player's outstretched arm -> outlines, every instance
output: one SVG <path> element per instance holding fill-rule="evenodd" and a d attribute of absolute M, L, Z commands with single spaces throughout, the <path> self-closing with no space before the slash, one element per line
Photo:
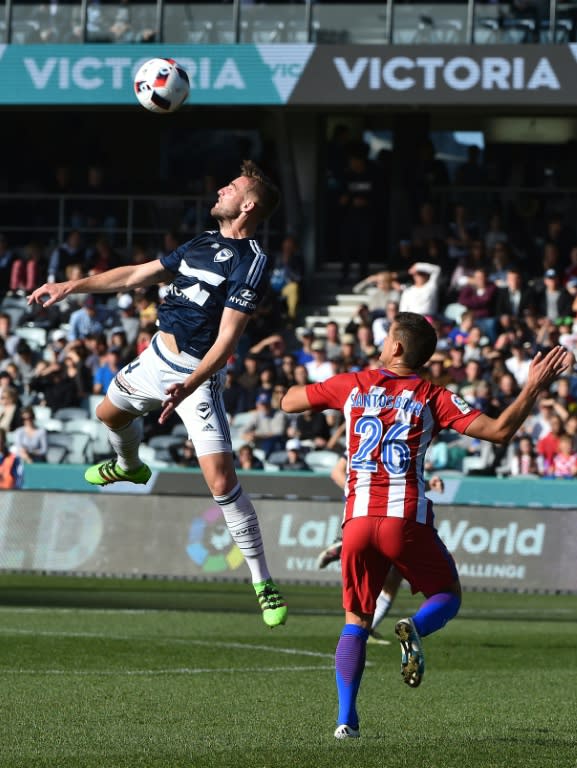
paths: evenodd
<path fill-rule="evenodd" d="M 287 413 L 299 413 L 311 408 L 311 406 L 307 396 L 305 385 L 292 385 L 284 395 L 281 400 L 281 409 Z"/>
<path fill-rule="evenodd" d="M 50 306 L 60 301 L 70 294 L 99 293 L 105 293 L 123 290 L 132 290 L 136 288 L 149 286 L 161 281 L 172 279 L 173 275 L 162 266 L 160 260 L 155 260 L 143 264 L 123 266 L 84 278 L 56 283 L 46 283 L 33 291 L 27 298 L 28 305 L 36 303 L 46 307 Z"/>
<path fill-rule="evenodd" d="M 531 412 L 540 391 L 548 388 L 550 384 L 569 369 L 575 362 L 573 354 L 560 346 L 556 346 L 545 355 L 539 352 L 532 361 L 529 370 L 527 381 L 516 400 L 511 404 L 495 419 L 483 414 L 477 417 L 465 430 L 465 434 L 472 437 L 496 443 L 507 443 L 512 439 Z"/>

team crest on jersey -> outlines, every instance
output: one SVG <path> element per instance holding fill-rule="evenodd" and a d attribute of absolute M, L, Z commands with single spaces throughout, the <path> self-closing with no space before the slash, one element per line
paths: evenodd
<path fill-rule="evenodd" d="M 471 407 L 463 398 L 456 394 L 451 395 L 451 400 L 456 407 L 465 415 L 471 412 Z"/>
<path fill-rule="evenodd" d="M 212 411 L 209 403 L 205 402 L 197 404 L 196 411 L 198 416 L 204 420 L 208 419 L 212 415 Z"/>
<path fill-rule="evenodd" d="M 228 260 L 232 258 L 234 254 L 230 249 L 226 248 L 216 253 L 214 257 L 214 262 L 223 262 Z"/>

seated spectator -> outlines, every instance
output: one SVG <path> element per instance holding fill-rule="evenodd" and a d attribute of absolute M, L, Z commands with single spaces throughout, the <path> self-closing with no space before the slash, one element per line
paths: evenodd
<path fill-rule="evenodd" d="M 78 339 L 82 339 L 89 335 L 104 333 L 104 327 L 103 323 L 98 316 L 98 311 L 94 297 L 90 295 L 84 299 L 83 306 L 79 309 L 73 312 L 70 317 L 70 325 L 68 335 L 68 340 L 73 341 Z"/>
<path fill-rule="evenodd" d="M 496 286 L 489 281 L 486 269 L 480 268 L 475 270 L 471 282 L 460 290 L 458 296 L 458 302 L 473 312 L 475 324 L 481 327 L 484 334 L 488 336 L 492 343 L 496 340 L 497 328 L 495 314 L 495 304 Z"/>
<path fill-rule="evenodd" d="M 321 450 L 326 448 L 331 435 L 331 431 L 325 413 L 321 411 L 306 410 L 299 414 L 293 424 L 288 428 L 287 433 L 292 437 L 296 437 L 300 440 L 302 444 L 314 450 Z"/>
<path fill-rule="evenodd" d="M 439 265 L 421 262 L 417 262 L 409 268 L 408 273 L 413 278 L 413 283 L 403 288 L 399 303 L 399 312 L 409 311 L 428 316 L 433 316 L 437 314 L 439 305 L 439 292 L 441 269 Z"/>
<path fill-rule="evenodd" d="M 464 357 L 464 348 L 461 346 L 451 346 L 448 351 L 449 353 L 449 358 L 447 367 L 447 371 L 451 378 L 451 380 L 454 384 L 458 385 L 465 380 L 466 376 Z"/>
<path fill-rule="evenodd" d="M 572 309 L 573 297 L 566 288 L 562 285 L 560 275 L 557 269 L 550 268 L 545 271 L 542 281 L 537 281 L 535 288 L 535 307 L 538 315 L 545 317 L 554 323 L 558 318 L 573 314 Z"/>
<path fill-rule="evenodd" d="M 533 308 L 535 297 L 532 288 L 525 284 L 521 270 L 517 267 L 513 266 L 509 266 L 506 272 L 505 279 L 505 285 L 498 287 L 495 296 L 495 313 L 499 318 L 503 315 L 512 316 L 516 318 L 521 318 L 525 310 Z"/>
<path fill-rule="evenodd" d="M 299 254 L 298 240 L 292 235 L 286 235 L 281 244 L 280 251 L 276 254 L 271 275 L 271 287 L 284 305 L 284 314 L 288 322 L 294 324 L 297 318 L 297 313 L 301 296 L 302 272 L 302 266 Z"/>
<path fill-rule="evenodd" d="M 421 373 L 421 377 L 436 385 L 445 387 L 453 383 L 450 375 L 445 367 L 446 358 L 444 354 L 436 351 L 431 357 L 423 371 Z"/>
<path fill-rule="evenodd" d="M 63 242 L 53 250 L 49 258 L 47 272 L 48 278 L 48 282 L 58 282 L 63 281 L 66 277 L 66 270 L 69 265 L 78 264 L 84 266 L 86 254 L 82 239 L 82 236 L 79 230 L 73 229 L 68 234 Z"/>
<path fill-rule="evenodd" d="M 187 438 L 182 445 L 171 445 L 168 450 L 172 461 L 175 465 L 186 468 L 198 468 L 199 464 L 194 445 L 192 441 Z"/>
<path fill-rule="evenodd" d="M 517 477 L 522 476 L 527 476 L 534 477 L 540 474 L 538 458 L 533 442 L 529 436 L 525 435 L 520 437 L 514 449 L 513 455 L 511 459 L 510 470 L 511 476 Z"/>
<path fill-rule="evenodd" d="M 237 450 L 234 462 L 236 468 L 240 470 L 250 471 L 257 470 L 264 470 L 264 463 L 257 457 L 254 454 L 253 447 L 249 444 L 244 444 Z"/>
<path fill-rule="evenodd" d="M 0 311 L 0 340 L 4 342 L 6 352 L 10 357 L 15 353 L 17 345 L 20 341 L 20 337 L 12 332 L 12 320 L 10 315 L 4 312 L 4 313 Z"/>
<path fill-rule="evenodd" d="M 398 301 L 391 301 L 386 304 L 384 315 L 375 318 L 372 323 L 371 329 L 375 345 L 380 348 L 388 334 L 390 328 L 399 311 L 399 305 Z"/>
<path fill-rule="evenodd" d="M 341 351 L 341 344 L 339 327 L 336 321 L 329 321 L 325 327 L 325 344 L 328 361 L 340 357 Z"/>
<path fill-rule="evenodd" d="M 46 461 L 47 445 L 47 434 L 45 429 L 41 428 L 36 425 L 34 411 L 32 407 L 24 407 L 21 412 L 21 417 L 22 425 L 15 430 L 14 437 L 14 451 L 24 463 L 37 463 Z"/>
<path fill-rule="evenodd" d="M 304 365 L 314 359 L 311 347 L 315 339 L 313 330 L 309 328 L 304 328 L 300 333 L 299 338 L 301 346 L 294 354 L 297 365 Z"/>
<path fill-rule="evenodd" d="M 279 370 L 282 366 L 282 362 L 283 358 L 286 353 L 286 342 L 281 334 L 277 333 L 267 336 L 249 348 L 249 353 L 256 356 L 260 363 L 275 370 Z"/>
<path fill-rule="evenodd" d="M 463 312 L 458 323 L 448 334 L 448 338 L 452 345 L 459 347 L 465 345 L 468 339 L 469 333 L 474 325 L 474 315 L 472 311 L 468 310 Z"/>
<path fill-rule="evenodd" d="M 371 320 L 384 315 L 389 301 L 398 304 L 401 293 L 401 288 L 398 282 L 396 273 L 389 270 L 385 270 L 369 276 L 357 283 L 353 288 L 353 293 L 362 293 L 366 295 L 367 299 L 366 303 L 371 314 Z"/>
<path fill-rule="evenodd" d="M 505 359 L 505 365 L 507 369 L 515 378 L 516 382 L 519 387 L 523 387 L 527 380 L 529 370 L 532 360 L 530 356 L 530 346 L 527 342 L 527 347 L 521 340 L 515 340 L 510 346 L 510 351 L 511 355 Z"/>
<path fill-rule="evenodd" d="M 142 289 L 136 292 L 134 299 L 136 309 L 141 327 L 145 327 L 151 324 L 156 324 L 157 318 L 157 304 L 154 298 L 154 288 Z"/>
<path fill-rule="evenodd" d="M 46 267 L 44 247 L 38 241 L 31 241 L 26 245 L 21 254 L 16 255 L 12 262 L 10 277 L 10 287 L 9 294 L 23 296 L 32 292 L 35 288 L 40 286 L 45 280 Z"/>
<path fill-rule="evenodd" d="M 458 394 L 470 404 L 473 402 L 475 395 L 476 388 L 483 377 L 482 369 L 480 361 L 475 359 L 470 359 L 465 366 L 465 379 L 458 385 Z"/>
<path fill-rule="evenodd" d="M 85 268 L 88 276 L 101 273 L 121 265 L 121 257 L 114 249 L 110 241 L 107 237 L 101 236 L 96 241 L 93 247 L 87 250 L 85 262 Z"/>
<path fill-rule="evenodd" d="M 7 433 L 5 429 L 0 427 L 0 489 L 5 490 L 12 490 L 21 488 L 23 480 L 23 465 L 21 459 L 14 453 L 9 450 L 7 442 Z"/>
<path fill-rule="evenodd" d="M 311 469 L 303 458 L 303 452 L 304 448 L 301 442 L 298 438 L 292 438 L 286 441 L 285 449 L 287 453 L 287 460 L 278 466 L 281 471 L 311 471 Z"/>
<path fill-rule="evenodd" d="M 92 394 L 106 394 L 109 386 L 112 381 L 121 368 L 121 348 L 114 346 L 108 348 L 104 364 L 97 369 L 94 375 L 92 389 Z"/>
<path fill-rule="evenodd" d="M 311 383 L 321 382 L 333 375 L 333 368 L 331 363 L 327 358 L 325 343 L 319 339 L 313 342 L 311 346 L 311 350 L 313 355 L 313 359 L 305 365 L 307 371 L 308 377 Z"/>
<path fill-rule="evenodd" d="M 120 325 L 124 331 L 126 338 L 127 345 L 131 346 L 135 345 L 138 335 L 142 328 L 139 317 L 137 314 L 133 296 L 129 293 L 121 293 L 117 299 L 118 315 Z"/>
<path fill-rule="evenodd" d="M 36 393 L 38 404 L 50 407 L 53 411 L 66 407 L 80 407 L 86 394 L 83 389 L 82 372 L 78 365 L 68 356 L 64 364 L 41 362 L 37 368 L 35 377 L 31 380 L 31 390 Z"/>
<path fill-rule="evenodd" d="M 558 447 L 546 472 L 547 476 L 557 478 L 573 478 L 577 476 L 577 454 L 574 450 L 571 436 L 564 433 L 558 437 Z"/>
<path fill-rule="evenodd" d="M 285 354 L 282 359 L 281 368 L 277 372 L 277 380 L 279 384 L 287 388 L 295 384 L 295 378 L 294 371 L 296 364 L 295 357 L 291 354 Z"/>
<path fill-rule="evenodd" d="M 242 386 L 239 384 L 235 370 L 231 367 L 227 367 L 223 391 L 223 399 L 225 411 L 230 419 L 238 413 L 250 409 L 245 407 L 245 392 Z"/>
<path fill-rule="evenodd" d="M 21 423 L 21 413 L 18 390 L 11 384 L 0 389 L 0 427 L 7 433 L 14 431 Z"/>
<path fill-rule="evenodd" d="M 288 423 L 288 416 L 281 410 L 272 410 L 271 396 L 263 392 L 256 399 L 256 410 L 252 419 L 247 423 L 243 437 L 245 441 L 263 450 L 267 456 L 274 451 L 281 450 L 284 446 L 285 436 Z"/>
<path fill-rule="evenodd" d="M 542 460 L 543 474 L 550 474 L 553 463 L 554 456 L 559 452 L 559 440 L 564 431 L 563 423 L 560 417 L 555 413 L 551 413 L 548 420 L 548 431 L 540 436 L 537 443 L 536 448 L 538 454 Z"/>

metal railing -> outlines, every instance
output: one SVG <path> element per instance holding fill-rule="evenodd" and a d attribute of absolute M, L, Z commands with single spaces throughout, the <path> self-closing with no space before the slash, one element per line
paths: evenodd
<path fill-rule="evenodd" d="M 214 194 L 210 196 L 146 195 L 67 195 L 15 193 L 0 195 L 0 232 L 4 233 L 10 245 L 16 248 L 21 247 L 32 241 L 37 241 L 49 247 L 63 242 L 70 230 L 77 229 L 82 233 L 86 242 L 91 243 L 101 236 L 106 236 L 116 249 L 129 254 L 136 245 L 156 249 L 162 244 L 163 235 L 169 231 L 180 233 L 183 241 L 208 228 L 214 228 L 215 224 L 209 213 L 215 201 Z M 265 221 L 258 235 L 264 248 L 269 249 L 275 226 Z"/>
<path fill-rule="evenodd" d="M 346 4 L 304 0 L 300 2 L 246 4 L 239 0 L 228 2 L 182 3 L 165 0 L 155 0 L 126 3 L 85 0 L 47 4 L 4 0 L 4 22 L 0 24 L 0 42 L 19 44 L 44 43 L 139 43 L 144 42 L 214 44 L 250 43 L 415 44 L 567 43 L 575 40 L 577 3 L 556 1 L 530 3 L 522 10 L 514 3 L 487 3 L 470 0 L 459 2 L 400 3 L 395 0 Z"/>

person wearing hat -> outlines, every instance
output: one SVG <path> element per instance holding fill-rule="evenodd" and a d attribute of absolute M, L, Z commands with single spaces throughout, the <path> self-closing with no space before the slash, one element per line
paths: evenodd
<path fill-rule="evenodd" d="M 573 298 L 567 289 L 562 284 L 558 270 L 549 267 L 544 273 L 542 283 L 537 289 L 537 293 L 535 301 L 535 307 L 538 314 L 554 322 L 557 318 L 572 314 L 572 308 Z"/>
<path fill-rule="evenodd" d="M 139 332 L 142 326 L 138 315 L 137 315 L 133 297 L 128 293 L 123 293 L 118 296 L 117 302 L 119 322 L 123 329 L 126 336 L 126 341 L 128 345 L 132 346 L 136 341 Z"/>
<path fill-rule="evenodd" d="M 276 410 L 272 408 L 271 395 L 262 391 L 256 398 L 256 408 L 252 419 L 247 424 L 242 437 L 247 442 L 254 446 L 263 450 L 267 456 L 274 451 L 282 449 L 289 421 L 288 416 L 280 409 Z"/>
<path fill-rule="evenodd" d="M 305 365 L 310 382 L 316 382 L 323 381 L 333 375 L 333 367 L 331 363 L 327 358 L 326 347 L 324 341 L 318 339 L 312 342 L 311 351 L 313 355 L 313 359 Z"/>
<path fill-rule="evenodd" d="M 311 469 L 304 459 L 303 456 L 303 447 L 300 440 L 297 438 L 290 438 L 286 443 L 285 448 L 287 456 L 286 460 L 278 466 L 281 471 L 311 471 Z"/>

